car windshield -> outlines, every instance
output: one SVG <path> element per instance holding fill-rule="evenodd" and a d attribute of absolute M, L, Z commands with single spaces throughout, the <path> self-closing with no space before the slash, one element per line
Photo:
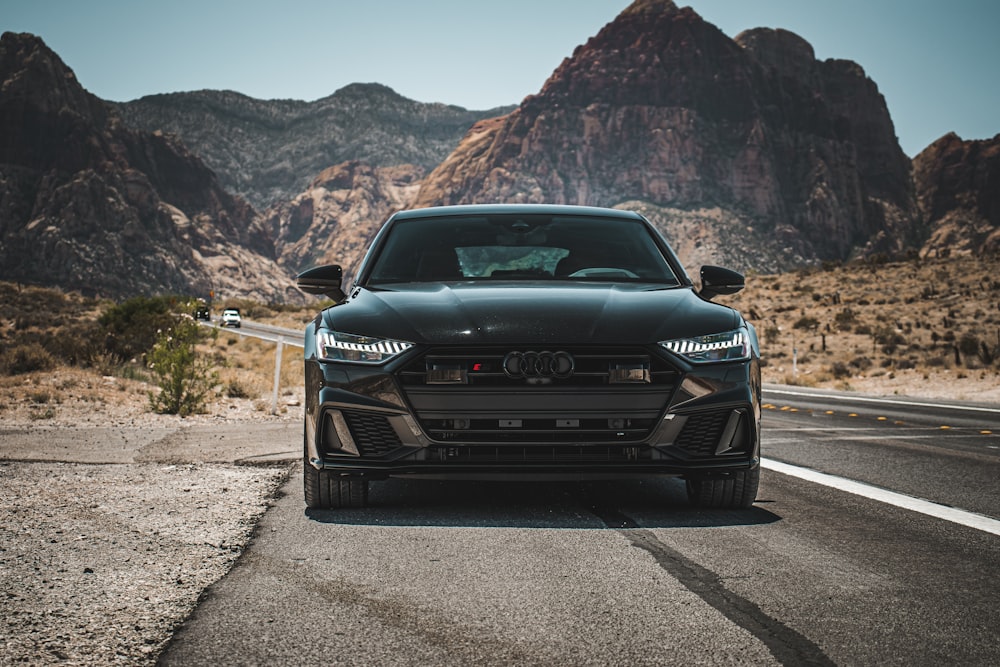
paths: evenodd
<path fill-rule="evenodd" d="M 375 262 L 367 283 L 374 285 L 407 282 L 530 280 L 546 279 L 627 282 L 648 282 L 675 285 L 680 283 L 644 223 L 637 220 L 610 218 L 505 214 L 507 215 L 429 218 L 395 221 Z"/>

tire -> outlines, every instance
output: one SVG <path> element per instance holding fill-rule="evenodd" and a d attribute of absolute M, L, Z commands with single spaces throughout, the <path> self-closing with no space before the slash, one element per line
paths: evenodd
<path fill-rule="evenodd" d="M 759 486 L 760 466 L 749 470 L 732 473 L 730 476 L 698 479 L 687 479 L 686 484 L 688 497 L 691 503 L 697 507 L 727 509 L 747 509 L 752 506 L 756 498 Z"/>
<path fill-rule="evenodd" d="M 303 462 L 304 467 L 303 476 L 305 504 L 309 509 L 337 509 L 366 507 L 368 498 L 368 480 L 357 478 L 343 477 L 324 470 L 318 470 L 309 463 L 307 454 Z"/>

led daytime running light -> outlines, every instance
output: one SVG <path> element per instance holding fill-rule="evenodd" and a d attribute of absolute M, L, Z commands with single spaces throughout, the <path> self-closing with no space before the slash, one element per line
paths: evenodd
<path fill-rule="evenodd" d="M 395 341 L 380 341 L 376 343 L 368 344 L 344 342 L 335 339 L 326 343 L 325 347 L 338 349 L 355 351 L 367 353 L 376 353 L 393 355 L 398 354 L 408 349 L 412 346 L 407 343 L 403 343 Z"/>
<path fill-rule="evenodd" d="M 413 347 L 412 343 L 387 339 L 380 339 L 328 331 L 320 331 L 317 335 L 317 356 L 321 359 L 337 361 L 348 361 L 366 363 L 382 363 L 403 352 Z"/>
<path fill-rule="evenodd" d="M 738 330 L 721 334 L 660 342 L 662 347 L 691 361 L 698 362 L 712 362 L 745 359 L 749 357 L 749 338 L 745 330 Z"/>

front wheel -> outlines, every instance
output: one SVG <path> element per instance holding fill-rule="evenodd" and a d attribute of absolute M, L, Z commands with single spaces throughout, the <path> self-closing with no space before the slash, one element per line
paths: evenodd
<path fill-rule="evenodd" d="M 318 470 L 309 463 L 308 456 L 304 456 L 303 486 L 306 506 L 311 509 L 328 509 L 361 508 L 367 506 L 368 494 L 368 480 L 339 476 L 325 470 Z"/>
<path fill-rule="evenodd" d="M 695 479 L 687 479 L 686 484 L 688 497 L 691 503 L 699 507 L 729 509 L 746 509 L 751 507 L 756 498 L 759 486 L 760 466 L 752 469 L 733 473 L 729 476 L 722 477 Z"/>

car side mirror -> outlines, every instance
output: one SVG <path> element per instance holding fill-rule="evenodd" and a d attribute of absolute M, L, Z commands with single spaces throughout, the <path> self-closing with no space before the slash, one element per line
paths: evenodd
<path fill-rule="evenodd" d="M 308 270 L 299 274 L 296 279 L 298 288 L 304 292 L 316 295 L 324 295 L 338 303 L 346 299 L 346 295 L 342 289 L 343 270 L 339 265 L 323 265 Z"/>
<path fill-rule="evenodd" d="M 716 296 L 736 293 L 745 288 L 745 279 L 743 275 L 735 271 L 721 267 L 705 265 L 701 268 L 700 273 L 702 287 L 700 293 L 705 299 L 711 299 Z"/>

